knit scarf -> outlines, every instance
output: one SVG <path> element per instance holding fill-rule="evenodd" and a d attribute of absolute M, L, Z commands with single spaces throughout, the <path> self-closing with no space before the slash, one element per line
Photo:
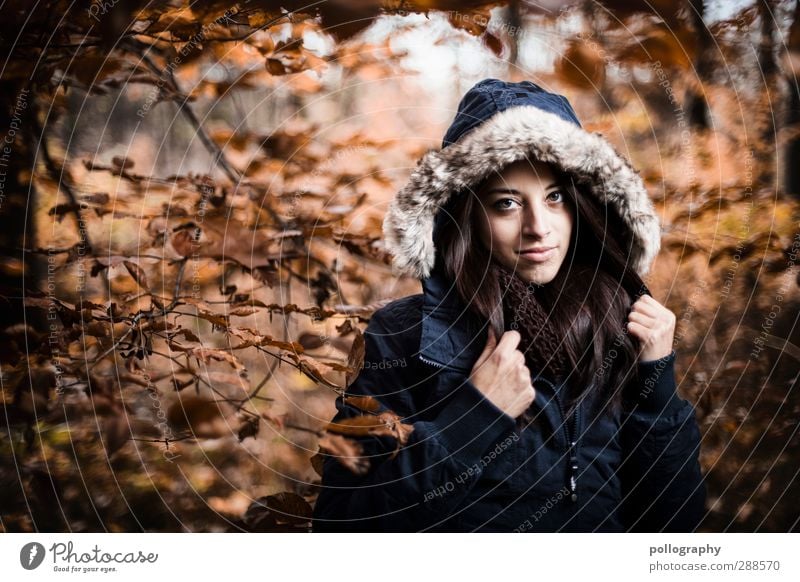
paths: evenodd
<path fill-rule="evenodd" d="M 540 372 L 556 382 L 565 377 L 568 369 L 567 360 L 563 347 L 559 350 L 559 345 L 564 338 L 557 337 L 548 319 L 548 314 L 537 299 L 537 285 L 523 280 L 518 274 L 495 262 L 494 266 L 500 287 L 503 305 L 504 327 L 506 331 L 513 329 L 520 333 L 521 339 L 517 349 L 524 353 L 527 365 L 533 377 Z"/>

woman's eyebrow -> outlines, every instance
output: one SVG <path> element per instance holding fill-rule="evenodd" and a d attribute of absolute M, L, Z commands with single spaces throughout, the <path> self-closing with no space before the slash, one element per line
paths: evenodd
<path fill-rule="evenodd" d="M 487 195 L 498 193 L 515 194 L 522 194 L 521 192 L 515 189 L 511 188 L 493 188 L 485 192 L 486 196 Z M 546 187 L 545 190 L 550 190 L 551 188 L 560 187 L 560 183 L 554 182 Z"/>

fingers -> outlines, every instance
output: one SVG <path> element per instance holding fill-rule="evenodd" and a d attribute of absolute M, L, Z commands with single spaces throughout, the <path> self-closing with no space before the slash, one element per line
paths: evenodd
<path fill-rule="evenodd" d="M 629 314 L 627 326 L 629 331 L 641 339 L 644 336 L 657 335 L 665 332 L 670 329 L 669 325 L 670 321 L 668 316 L 662 314 L 660 317 L 653 317 L 633 312 Z"/>
<path fill-rule="evenodd" d="M 655 318 L 661 313 L 667 309 L 652 297 L 649 295 L 643 295 L 631 306 L 631 312 L 638 312 Z"/>
<path fill-rule="evenodd" d="M 632 307 L 626 326 L 630 334 L 638 340 L 639 361 L 648 361 L 658 359 L 671 353 L 676 323 L 676 317 L 673 312 L 650 297 L 644 294 Z"/>
<path fill-rule="evenodd" d="M 644 327 L 653 327 L 657 320 L 657 319 L 651 316 L 638 312 L 631 312 L 628 317 L 629 322 L 637 323 Z"/>
<path fill-rule="evenodd" d="M 639 323 L 642 327 L 655 329 L 661 326 L 667 327 L 674 325 L 675 317 L 673 312 L 648 295 L 642 295 L 632 306 L 628 316 L 629 322 Z"/>
<path fill-rule="evenodd" d="M 514 330 L 507 330 L 503 335 L 497 347 L 498 350 L 507 351 L 505 350 L 512 351 L 516 349 L 521 340 L 521 335 L 518 331 Z"/>
<path fill-rule="evenodd" d="M 523 358 L 523 362 L 519 367 L 522 383 L 532 387 L 532 380 L 531 373 L 529 369 L 525 364 Z"/>
<path fill-rule="evenodd" d="M 491 399 L 505 412 L 515 417 L 526 409 L 537 395 L 533 386 L 531 372 L 526 363 L 525 355 L 517 347 L 522 339 L 520 333 L 515 330 L 505 331 L 499 339 L 490 327 L 484 350 L 474 367 L 470 376 L 475 386 Z"/>
<path fill-rule="evenodd" d="M 475 369 L 484 365 L 489 358 L 493 358 L 496 367 L 500 370 L 508 370 L 512 367 L 525 366 L 525 359 L 524 355 L 517 347 L 521 340 L 521 334 L 515 330 L 509 330 L 504 332 L 498 343 L 493 330 L 490 326 L 488 333 L 487 341 L 483 351 L 473 367 Z"/>
<path fill-rule="evenodd" d="M 639 323 L 634 321 L 630 321 L 627 325 L 629 332 L 639 340 L 640 344 L 645 342 L 650 339 L 650 328 Z"/>
<path fill-rule="evenodd" d="M 515 330 L 509 330 L 504 333 L 493 353 L 494 358 L 500 368 L 505 370 L 509 370 L 513 367 L 525 366 L 525 356 L 517 347 L 521 340 L 521 334 Z"/>

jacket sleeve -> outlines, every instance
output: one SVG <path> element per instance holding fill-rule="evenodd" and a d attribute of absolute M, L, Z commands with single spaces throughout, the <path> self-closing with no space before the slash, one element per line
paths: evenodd
<path fill-rule="evenodd" d="M 623 458 L 621 472 L 623 498 L 621 510 L 623 522 L 629 531 L 646 532 L 693 532 L 703 518 L 706 492 L 699 462 L 700 435 L 692 405 L 677 395 L 674 366 L 676 355 L 674 349 L 669 355 L 657 360 L 638 363 L 638 376 L 627 389 L 621 431 Z"/>
<path fill-rule="evenodd" d="M 384 407 L 403 417 L 405 422 L 415 427 L 406 445 L 391 459 L 396 444 L 390 437 L 357 437 L 370 464 L 369 472 L 357 476 L 331 456 L 325 456 L 321 489 L 314 508 L 312 531 L 419 531 L 436 524 L 451 514 L 472 488 L 482 472 L 484 456 L 515 431 L 515 422 L 486 398 L 468 379 L 460 375 L 439 371 L 454 379 L 440 402 L 428 402 L 418 410 L 414 400 L 422 402 L 420 394 L 430 393 L 437 380 L 431 374 L 435 371 L 410 355 L 416 352 L 407 332 L 391 332 L 391 325 L 401 328 L 391 315 L 379 310 L 373 316 L 365 332 L 365 365 L 347 391 L 347 395 L 367 395 L 375 397 Z M 337 398 L 337 413 L 332 422 L 364 413 Z"/>

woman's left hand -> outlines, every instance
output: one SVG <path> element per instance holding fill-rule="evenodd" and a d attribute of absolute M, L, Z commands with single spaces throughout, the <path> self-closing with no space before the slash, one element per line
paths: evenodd
<path fill-rule="evenodd" d="M 640 351 L 638 360 L 642 362 L 656 360 L 669 355 L 672 351 L 676 321 L 676 315 L 648 294 L 644 294 L 633 304 L 629 314 L 627 327 L 630 333 L 639 340 Z"/>

